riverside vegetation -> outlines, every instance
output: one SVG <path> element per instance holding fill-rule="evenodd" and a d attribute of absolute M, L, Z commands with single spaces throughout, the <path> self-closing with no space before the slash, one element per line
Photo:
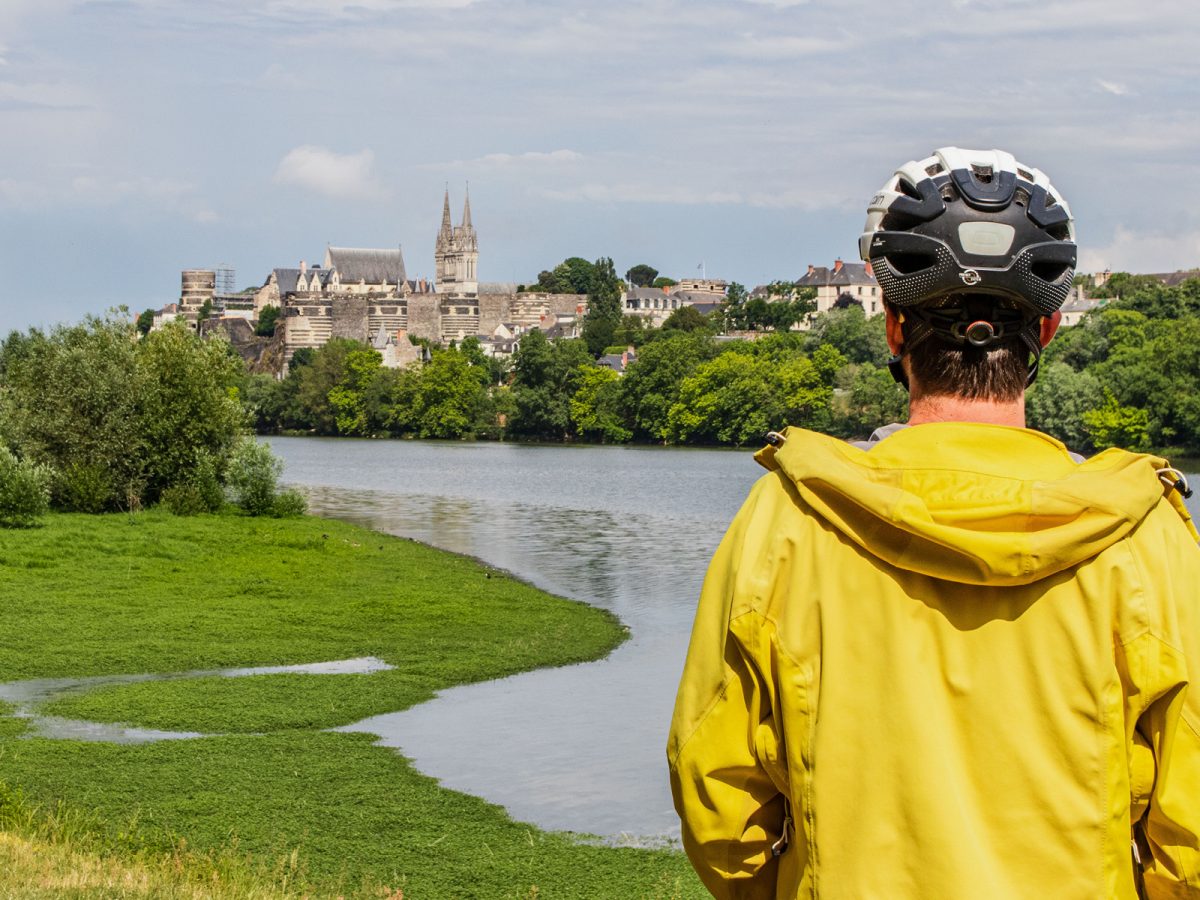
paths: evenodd
<path fill-rule="evenodd" d="M 7 640 L 0 644 L 0 680 L 179 672 L 376 657 L 392 667 L 369 675 L 260 674 L 242 678 L 190 677 L 103 687 L 58 698 L 43 713 L 202 733 L 203 737 L 136 744 L 84 742 L 46 737 L 17 710 L 0 705 L 0 896 L 300 897 L 485 898 L 688 897 L 703 895 L 683 856 L 676 851 L 610 847 L 514 822 L 498 807 L 440 787 L 370 736 L 325 730 L 417 703 L 452 685 L 602 657 L 625 638 L 624 628 L 607 612 L 547 594 L 469 560 L 339 522 L 299 516 L 302 499 L 276 489 L 280 466 L 267 448 L 244 436 L 241 364 L 224 341 L 200 341 L 181 324 L 139 338 L 125 315 L 116 313 L 70 326 L 9 336 L 0 351 L 0 506 L 11 511 L 0 534 L 0 585 Z"/>
<path fill-rule="evenodd" d="M 677 310 L 656 330 L 634 316 L 609 318 L 601 335 L 611 353 L 636 350 L 622 377 L 595 362 L 595 323 L 584 321 L 584 339 L 549 341 L 537 330 L 524 334 L 510 362 L 487 358 L 473 337 L 447 349 L 432 349 L 429 361 L 401 370 L 383 368 L 376 351 L 352 341 L 331 341 L 318 351 L 299 353 L 283 382 L 260 375 L 247 380 L 242 394 L 260 431 L 341 435 L 726 445 L 758 444 L 766 432 L 790 423 L 848 438 L 865 438 L 875 426 L 905 419 L 907 396 L 886 371 L 887 350 L 882 315 L 868 318 L 857 304 L 816 315 L 808 332 L 786 330 L 812 306 L 809 295 L 786 284 L 775 285 L 776 300 L 751 299 L 735 283 L 723 307 L 706 317 L 690 307 Z M 1200 278 L 1169 288 L 1150 277 L 1117 275 L 1093 294 L 1107 301 L 1076 326 L 1062 329 L 1043 357 L 1041 373 L 1028 398 L 1028 423 L 1085 454 L 1113 446 L 1200 455 Z M 758 340 L 729 340 L 718 334 L 729 326 L 758 332 Z"/>

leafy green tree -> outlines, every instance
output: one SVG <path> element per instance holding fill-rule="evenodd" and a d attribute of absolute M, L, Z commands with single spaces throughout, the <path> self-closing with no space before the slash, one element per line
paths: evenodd
<path fill-rule="evenodd" d="M 1149 429 L 1151 416 L 1146 410 L 1120 405 L 1112 393 L 1106 391 L 1104 403 L 1097 409 L 1089 410 L 1083 413 L 1083 423 L 1094 447 L 1099 450 L 1115 446 L 1137 452 L 1147 450 L 1150 445 Z"/>
<path fill-rule="evenodd" d="M 671 287 L 677 285 L 678 281 L 669 277 L 661 275 L 655 278 L 654 278 L 650 286 L 657 288 Z"/>
<path fill-rule="evenodd" d="M 623 316 L 614 330 L 612 340 L 615 345 L 639 347 L 647 340 L 649 333 L 644 317 L 628 314 Z"/>
<path fill-rule="evenodd" d="M 642 287 L 650 286 L 658 276 L 658 270 L 646 264 L 639 264 L 630 268 L 626 273 L 626 279 L 635 286 Z"/>
<path fill-rule="evenodd" d="M 622 443 L 631 439 L 632 433 L 625 425 L 619 407 L 619 375 L 610 368 L 591 365 L 580 368 L 576 380 L 577 388 L 570 401 L 570 416 L 577 435 L 589 440 L 598 440 L 605 443 Z"/>
<path fill-rule="evenodd" d="M 890 354 L 886 341 L 884 315 L 878 315 L 868 318 L 860 305 L 855 304 L 843 309 L 835 309 L 816 315 L 806 337 L 805 347 L 810 353 L 825 344 L 833 346 L 851 362 L 878 365 L 887 360 Z"/>
<path fill-rule="evenodd" d="M 677 331 L 690 332 L 698 330 L 712 332 L 712 326 L 707 317 L 693 306 L 681 306 L 671 312 L 661 327 L 664 331 Z"/>
<path fill-rule="evenodd" d="M 669 410 L 668 424 L 671 440 L 679 442 L 730 443 L 741 445 L 760 442 L 768 431 L 777 430 L 788 424 L 812 424 L 826 419 L 833 390 L 824 383 L 821 374 L 809 359 L 799 355 L 779 364 L 746 348 L 727 351 L 700 365 L 680 384 L 679 399 Z"/>
<path fill-rule="evenodd" d="M 328 402 L 334 414 L 335 423 L 338 433 L 345 435 L 363 435 L 368 433 L 367 392 L 371 383 L 381 368 L 383 357 L 373 348 L 359 347 L 348 351 L 344 360 L 343 376 L 328 392 Z"/>
<path fill-rule="evenodd" d="M 311 360 L 306 364 L 295 366 L 295 356 L 287 380 L 295 379 L 295 418 L 291 426 L 324 435 L 339 434 L 337 420 L 339 412 L 330 400 L 331 392 L 348 377 L 347 359 L 351 352 L 367 349 L 363 343 L 344 338 L 334 338 L 312 353 Z"/>
<path fill-rule="evenodd" d="M 178 483 L 192 483 L 202 495 L 213 496 L 224 471 L 224 462 L 247 422 L 236 388 L 244 375 L 244 365 L 222 335 L 202 340 L 178 319 L 147 335 L 138 347 L 137 368 L 138 419 L 147 499 L 153 502 L 167 486 Z"/>
<path fill-rule="evenodd" d="M 211 318 L 213 310 L 213 304 L 211 299 L 206 299 L 201 306 L 197 314 L 197 323 L 201 323 Z"/>
<path fill-rule="evenodd" d="M 259 336 L 273 336 L 282 312 L 280 306 L 268 305 L 261 312 L 255 327 L 255 334 Z"/>
<path fill-rule="evenodd" d="M 32 463 L 28 460 L 20 460 L 7 448 L 0 445 L 0 527 L 32 527 L 49 509 L 50 489 L 53 473 L 49 467 Z"/>
<path fill-rule="evenodd" d="M 149 333 L 153 326 L 155 314 L 155 310 L 151 309 L 146 309 L 137 317 L 136 326 L 139 333 L 144 336 Z"/>
<path fill-rule="evenodd" d="M 244 371 L 240 360 L 221 337 L 203 342 L 182 322 L 173 322 L 138 341 L 134 323 L 118 313 L 103 318 L 89 317 L 81 324 L 11 336 L 1 351 L 6 386 L 0 398 L 0 425 L 5 443 L 24 458 L 55 469 L 54 503 L 65 508 L 95 512 L 155 501 L 170 485 L 193 484 L 202 495 L 211 495 L 223 474 L 224 461 L 245 421 L 236 389 Z"/>
<path fill-rule="evenodd" d="M 14 332 L 3 346 L 4 391 L 0 393 L 2 441 L 23 458 L 52 467 L 57 473 L 53 490 L 55 505 L 91 511 L 113 508 L 130 496 L 140 498 L 144 484 L 144 442 L 139 426 L 137 342 L 133 324 L 115 313 L 104 317 L 88 317 L 81 324 L 57 326 L 47 333 L 35 329 L 23 335 Z"/>
<path fill-rule="evenodd" d="M 593 265 L 588 293 L 588 308 L 583 320 L 582 337 L 592 355 L 597 358 L 612 343 L 615 332 L 622 319 L 621 300 L 621 285 L 616 275 L 611 258 L 601 258 Z"/>
<path fill-rule="evenodd" d="M 683 380 L 694 372 L 697 366 L 717 354 L 716 344 L 710 335 L 699 332 L 670 332 L 640 348 L 636 359 L 627 369 L 620 383 L 620 403 L 623 416 L 636 437 L 665 442 L 671 435 L 668 419 L 669 410 L 678 401 Z"/>
<path fill-rule="evenodd" d="M 447 350 L 434 353 L 429 363 L 423 368 L 417 385 L 413 418 L 415 433 L 422 438 L 459 438 L 473 434 L 487 401 L 486 387 L 488 378 L 486 363 L 472 365 L 469 354 L 459 350 Z"/>
<path fill-rule="evenodd" d="M 832 433 L 848 439 L 865 439 L 877 428 L 891 423 L 907 421 L 908 415 L 908 394 L 893 378 L 887 368 L 878 368 L 868 363 L 852 363 L 841 368 L 837 373 L 835 395 L 833 399 Z"/>
<path fill-rule="evenodd" d="M 1038 378 L 1026 395 L 1026 413 L 1028 426 L 1057 438 L 1075 452 L 1087 453 L 1093 450 L 1092 436 L 1085 424 L 1084 413 L 1101 407 L 1106 400 L 1101 384 L 1093 373 L 1086 371 L 1078 372 L 1063 362 L 1050 361 L 1040 364 Z"/>
<path fill-rule="evenodd" d="M 581 340 L 550 342 L 540 330 L 534 329 L 522 336 L 514 355 L 512 395 L 514 409 L 507 431 L 516 436 L 549 440 L 561 440 L 570 434 L 572 426 L 569 402 L 576 389 L 577 370 L 593 364 L 586 347 Z"/>

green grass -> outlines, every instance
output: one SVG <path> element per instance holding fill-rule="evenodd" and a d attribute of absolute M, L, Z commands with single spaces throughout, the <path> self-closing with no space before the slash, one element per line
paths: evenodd
<path fill-rule="evenodd" d="M 323 733 L 317 730 L 418 703 L 445 686 L 602 656 L 623 639 L 625 631 L 608 613 L 546 594 L 459 557 L 326 519 L 265 521 L 233 516 L 182 518 L 148 512 L 134 517 L 51 516 L 42 529 L 0 533 L 0 590 L 6 623 L 0 643 L 0 679 L 159 672 L 322 661 L 374 654 L 397 668 L 369 675 L 264 675 L 231 679 L 212 677 L 111 686 L 53 703 L 55 714 L 225 735 L 197 740 L 126 746 L 20 737 L 25 722 L 0 714 L 0 777 L 48 809 L 61 802 L 95 814 L 98 829 L 115 841 L 135 817 L 149 845 L 218 853 L 233 845 L 259 859 L 278 859 L 297 849 L 308 883 L 317 895 L 367 883 L 402 889 L 406 898 L 705 897 L 681 853 L 597 847 L 513 821 L 499 808 L 440 787 L 367 735 Z"/>

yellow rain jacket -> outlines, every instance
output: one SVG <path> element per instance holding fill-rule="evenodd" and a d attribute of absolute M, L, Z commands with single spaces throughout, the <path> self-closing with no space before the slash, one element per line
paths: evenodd
<path fill-rule="evenodd" d="M 1189 684 L 1200 679 L 1200 549 L 1179 495 L 1159 478 L 1163 459 L 1111 450 L 1078 464 L 1058 441 L 1028 429 L 937 422 L 900 430 L 866 451 L 819 434 L 789 428 L 784 446 L 758 455 L 766 469 L 720 545 L 705 580 L 671 728 L 667 754 L 685 848 L 704 882 L 717 898 L 1135 898 L 1130 826 L 1137 821 L 1148 896 L 1200 898 L 1200 688 Z"/>

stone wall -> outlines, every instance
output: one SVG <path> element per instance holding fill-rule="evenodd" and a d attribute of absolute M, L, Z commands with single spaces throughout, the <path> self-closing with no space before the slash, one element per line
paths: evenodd
<path fill-rule="evenodd" d="M 359 294 L 339 294 L 332 297 L 332 318 L 331 337 L 342 337 L 365 342 L 368 338 L 368 296 Z"/>
<path fill-rule="evenodd" d="M 479 333 L 490 337 L 500 324 L 510 322 L 512 302 L 514 295 L 506 293 L 504 294 L 479 294 L 478 299 L 479 321 Z"/>
<path fill-rule="evenodd" d="M 439 341 L 441 333 L 440 324 L 440 306 L 442 298 L 435 294 L 413 294 L 408 297 L 408 309 L 407 313 L 408 333 L 414 337 L 423 338 L 433 341 Z"/>

